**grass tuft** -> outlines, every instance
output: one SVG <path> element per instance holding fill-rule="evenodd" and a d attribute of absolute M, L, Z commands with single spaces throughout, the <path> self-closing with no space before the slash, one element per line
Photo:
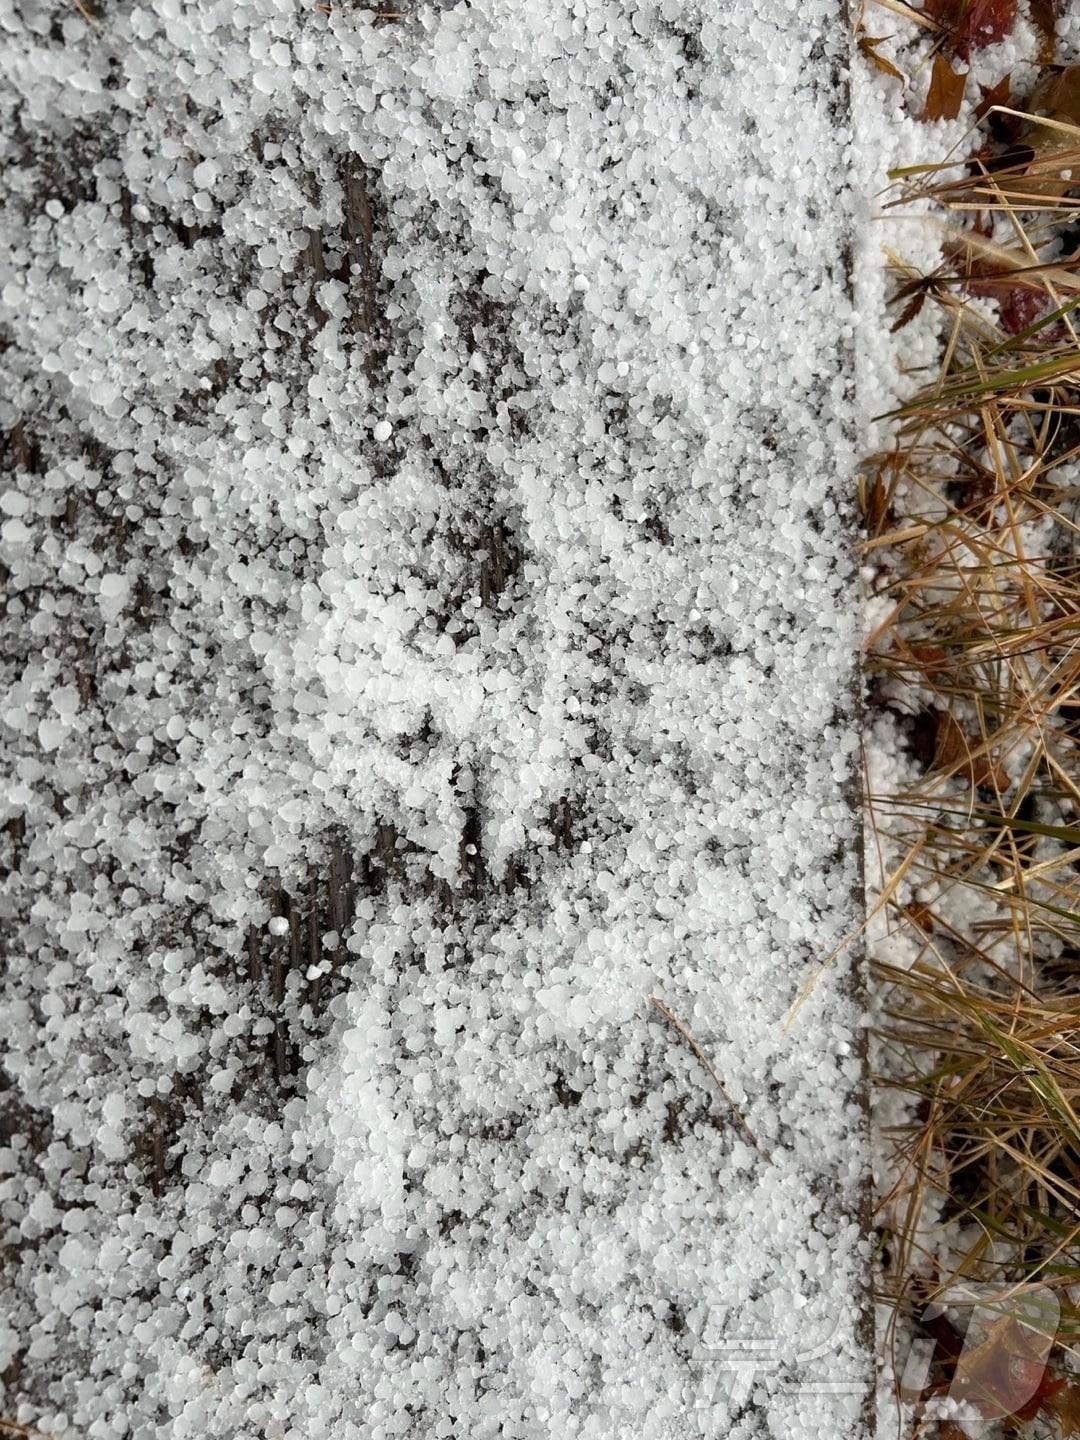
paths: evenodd
<path fill-rule="evenodd" d="M 1002 110 L 1012 129 L 998 146 L 982 134 L 971 162 L 906 167 L 895 202 L 927 201 L 944 238 L 942 266 L 923 276 L 890 252 L 897 326 L 936 317 L 942 341 L 940 369 L 896 413 L 895 440 L 866 464 L 861 497 L 877 621 L 866 645 L 872 715 L 885 715 L 907 744 L 905 778 L 868 799 L 883 935 L 876 947 L 884 1016 L 877 1039 L 882 1083 L 904 1096 L 900 1120 L 885 1133 L 893 1182 L 879 1213 L 886 1299 L 908 1316 L 958 1280 L 1049 1286 L 1061 1295 L 1063 1316 L 1076 1316 L 1069 1289 L 1080 1283 L 1080 534 L 1080 297 L 1080 199 L 1070 171 L 1080 177 L 1080 127 Z M 1059 1352 L 1072 1347 L 1072 1325 L 1058 1333 Z"/>

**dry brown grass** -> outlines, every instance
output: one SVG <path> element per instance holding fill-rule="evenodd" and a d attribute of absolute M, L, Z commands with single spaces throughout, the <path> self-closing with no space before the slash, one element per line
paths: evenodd
<path fill-rule="evenodd" d="M 996 163 L 990 144 L 964 168 L 929 166 L 897 176 L 896 204 L 928 197 L 945 238 L 946 263 L 923 277 L 892 255 L 898 323 L 938 311 L 943 339 L 940 370 L 899 413 L 894 443 L 867 463 L 861 502 L 883 615 L 867 645 L 872 708 L 890 711 L 905 731 L 918 776 L 898 792 L 869 796 L 880 864 L 882 914 L 908 950 L 904 962 L 877 965 L 886 1010 L 878 1045 L 887 1083 L 908 1095 L 907 1118 L 888 1135 L 894 1184 L 880 1214 L 886 1291 L 901 1310 L 925 1299 L 957 1278 L 1047 1284 L 1059 1292 L 1070 1316 L 1080 1277 L 1080 655 L 1080 346 L 1073 309 L 1080 301 L 1080 199 L 1068 171 L 1080 176 L 1080 129 L 1053 121 L 1035 127 L 1002 110 L 1008 164 Z M 1003 323 L 995 321 L 979 297 L 997 298 Z"/>

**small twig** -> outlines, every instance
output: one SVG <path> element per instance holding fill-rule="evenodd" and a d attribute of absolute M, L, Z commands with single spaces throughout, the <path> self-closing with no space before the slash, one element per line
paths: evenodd
<path fill-rule="evenodd" d="M 75 7 L 83 18 L 95 29 L 100 31 L 102 27 L 101 21 L 88 7 L 83 0 L 74 0 Z M 0 1426 L 7 1426 L 14 1429 L 14 1422 L 0 1421 Z M 41 1432 L 30 1431 L 26 1433 L 36 1434 Z"/>
<path fill-rule="evenodd" d="M 744 1117 L 723 1084 L 714 1067 L 692 1035 L 660 998 L 652 996 L 649 1001 L 659 1012 L 678 1032 L 707 1071 L 746 1137 L 757 1152 L 765 1158 L 769 1158 L 759 1143 Z"/>

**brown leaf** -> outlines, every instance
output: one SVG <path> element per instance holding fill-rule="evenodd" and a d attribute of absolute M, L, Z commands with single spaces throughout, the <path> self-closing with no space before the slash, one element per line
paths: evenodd
<path fill-rule="evenodd" d="M 1009 788 L 1010 782 L 1008 772 L 1002 764 L 995 762 L 990 755 L 975 758 L 969 769 L 972 781 L 976 787 L 990 790 L 1000 794 Z"/>
<path fill-rule="evenodd" d="M 1030 0 L 1030 13 L 1032 22 L 1039 36 L 1039 47 L 1035 57 L 1037 62 L 1042 65 L 1052 64 L 1055 58 L 1057 37 L 1057 21 L 1063 9 L 1063 0 Z"/>
<path fill-rule="evenodd" d="M 937 714 L 937 725 L 934 763 L 935 768 L 947 769 L 964 760 L 969 753 L 969 746 L 962 728 L 950 713 L 942 711 Z"/>
<path fill-rule="evenodd" d="M 1049 1376 L 1045 1365 L 1047 1346 L 1042 1339 L 1010 1317 L 1004 1317 L 989 1327 L 986 1340 L 974 1349 L 962 1354 L 949 1392 L 952 1397 L 972 1403 L 986 1419 L 1002 1419 L 1010 1417 L 1025 1420 L 1033 1418 L 1057 1387 Z"/>
<path fill-rule="evenodd" d="M 1011 95 L 1011 71 L 991 87 L 983 87 L 982 96 L 975 110 L 975 117 L 977 121 L 982 119 L 995 106 L 1008 105 Z"/>
<path fill-rule="evenodd" d="M 1080 1386 L 1069 1383 L 1049 1399 L 1048 1405 L 1057 1418 L 1063 1440 L 1070 1440 L 1070 1437 L 1080 1436 Z"/>
<path fill-rule="evenodd" d="M 1070 66 L 1045 78 L 1036 88 L 1024 108 L 1034 114 L 1045 114 L 1073 124 L 1080 124 L 1080 66 Z"/>
<path fill-rule="evenodd" d="M 933 913 L 926 904 L 910 903 L 904 907 L 904 912 L 912 923 L 925 934 L 933 934 L 935 930 L 935 925 Z"/>
<path fill-rule="evenodd" d="M 883 43 L 887 37 L 872 37 L 863 33 L 858 39 L 858 47 L 860 51 L 876 68 L 880 72 L 904 81 L 904 77 L 902 73 L 897 67 L 884 57 L 876 54 L 876 47 Z"/>
<path fill-rule="evenodd" d="M 865 522 L 868 530 L 873 534 L 877 533 L 881 524 L 885 517 L 887 508 L 887 493 L 885 483 L 879 473 L 873 479 L 867 488 L 865 506 L 866 513 Z"/>
<path fill-rule="evenodd" d="M 1002 791 L 1008 787 L 1009 779 L 1006 769 L 983 746 L 983 742 L 967 734 L 951 714 L 938 711 L 933 768 L 943 770 L 953 770 L 963 775 L 975 786 Z M 928 679 L 932 671 L 927 667 Z"/>
<path fill-rule="evenodd" d="M 918 119 L 925 121 L 956 118 L 959 112 L 967 77 L 965 73 L 957 74 L 943 52 L 939 51 L 935 56 L 930 84 L 923 111 Z"/>
<path fill-rule="evenodd" d="M 924 288 L 915 294 L 909 301 L 899 317 L 890 328 L 890 333 L 897 333 L 918 316 L 925 303 L 927 292 Z"/>
<path fill-rule="evenodd" d="M 911 664 L 921 672 L 929 686 L 933 688 L 937 679 L 947 667 L 949 662 L 945 651 L 935 646 L 911 646 L 908 654 Z M 932 742 L 926 764 L 932 763 L 934 753 L 936 752 L 939 723 L 937 716 L 940 712 L 931 712 Z"/>
<path fill-rule="evenodd" d="M 1080 180 L 1074 179 L 1080 153 L 1080 134 L 1071 134 L 1040 122 L 1044 116 L 1080 131 L 1080 66 L 1072 66 L 1056 72 L 1052 71 L 1034 90 L 1024 106 L 1031 118 L 1019 138 L 1023 148 L 1033 153 L 1029 161 L 1001 179 L 1002 188 L 1008 193 L 1027 198 L 1033 196 L 1064 197 L 1080 185 Z"/>

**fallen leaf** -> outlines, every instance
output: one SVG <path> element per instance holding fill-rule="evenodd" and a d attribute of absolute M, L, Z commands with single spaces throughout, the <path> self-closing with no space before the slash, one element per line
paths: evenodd
<path fill-rule="evenodd" d="M 1015 176 L 1011 175 L 1002 181 L 1002 188 L 1018 197 L 1035 196 L 1063 197 L 1080 185 L 1080 66 L 1071 66 L 1047 76 L 1034 90 L 1024 106 L 1031 118 L 1021 135 L 1021 144 L 1031 153 L 1031 158 Z M 1058 123 L 1054 126 L 1040 123 L 1044 117 Z M 1062 125 L 1070 127 L 1075 133 L 1060 129 Z"/>
<path fill-rule="evenodd" d="M 923 14 L 945 29 L 950 31 L 954 30 L 963 9 L 963 0 L 924 0 Z"/>
<path fill-rule="evenodd" d="M 998 262 L 978 257 L 972 247 L 961 244 L 949 244 L 946 249 L 967 294 L 997 300 L 1000 325 L 1007 334 L 1016 334 L 1055 308 L 1054 298 L 1036 278 L 1028 279 Z"/>
<path fill-rule="evenodd" d="M 1080 66 L 1070 66 L 1063 69 L 1052 71 L 1042 78 L 1021 108 L 1033 115 L 1047 114 L 1076 122 L 1080 117 Z"/>
<path fill-rule="evenodd" d="M 933 913 L 926 905 L 911 903 L 904 907 L 904 912 L 909 920 L 921 931 L 925 934 L 933 934 L 935 929 Z"/>
<path fill-rule="evenodd" d="M 885 484 L 879 473 L 874 478 L 867 487 L 865 507 L 865 517 L 867 529 L 875 535 L 886 515 L 887 507 L 887 493 Z"/>
<path fill-rule="evenodd" d="M 1041 287 L 1011 282 L 1004 278 L 989 278 L 984 280 L 970 280 L 965 287 L 967 294 L 995 299 L 998 303 L 998 314 L 1002 329 L 1008 334 L 1017 334 L 1043 315 L 1049 313 L 1054 307 L 1054 302 Z"/>
<path fill-rule="evenodd" d="M 1035 57 L 1037 62 L 1042 65 L 1052 64 L 1055 58 L 1057 37 L 1057 21 L 1063 10 L 1063 0 L 1030 0 L 1030 13 L 1032 22 L 1039 36 L 1039 47 Z"/>
<path fill-rule="evenodd" d="M 911 298 L 899 317 L 890 328 L 890 333 L 895 334 L 917 317 L 925 303 L 927 293 L 925 289 L 919 291 Z"/>
<path fill-rule="evenodd" d="M 998 42 L 1008 36 L 1012 32 L 1017 18 L 1018 0 L 971 0 L 964 7 L 956 30 L 953 44 L 957 57 L 966 61 L 972 52 Z"/>
<path fill-rule="evenodd" d="M 857 43 L 860 51 L 874 66 L 880 72 L 896 78 L 903 82 L 905 77 L 897 67 L 884 57 L 877 54 L 876 47 L 882 44 L 887 37 L 874 37 L 864 34 L 859 36 Z"/>
<path fill-rule="evenodd" d="M 944 53 L 940 51 L 935 55 L 930 84 L 923 111 L 919 118 L 923 121 L 956 118 L 959 112 L 967 77 L 966 72 L 957 74 Z"/>
<path fill-rule="evenodd" d="M 953 1399 L 969 1401 L 986 1419 L 1007 1419 L 1022 1421 L 1033 1419 L 1065 1383 L 1050 1376 L 1045 1367 L 1050 1341 L 1007 1316 L 989 1327 L 986 1340 L 974 1349 L 961 1355 L 949 1392 Z"/>
<path fill-rule="evenodd" d="M 975 117 L 977 121 L 983 119 L 988 112 L 995 106 L 1008 105 L 1011 95 L 1011 71 L 991 87 L 983 87 L 982 96 L 975 110 Z"/>
<path fill-rule="evenodd" d="M 1066 1383 L 1058 1392 L 1049 1399 L 1048 1406 L 1057 1418 L 1063 1440 L 1067 1440 L 1071 1437 L 1080 1436 L 1080 1387 L 1072 1383 Z"/>
<path fill-rule="evenodd" d="M 966 776 L 975 787 L 984 787 L 1000 791 L 1008 788 L 1009 776 L 1005 769 L 983 746 L 983 742 L 967 734 L 953 716 L 947 712 L 938 712 L 933 765 L 937 769 L 958 771 Z M 932 672 L 928 665 L 926 671 L 929 680 Z"/>
<path fill-rule="evenodd" d="M 934 762 L 935 768 L 948 769 L 965 759 L 970 752 L 970 748 L 963 730 L 953 716 L 948 711 L 940 711 L 937 717 L 936 745 Z"/>
<path fill-rule="evenodd" d="M 1065 1378 L 1053 1378 L 1044 1367 L 1035 1392 L 1026 1403 L 1018 1407 L 1011 1418 L 1022 1423 L 1035 1419 L 1039 1414 L 1050 1406 L 1056 1396 L 1068 1383 Z"/>
<path fill-rule="evenodd" d="M 966 61 L 974 51 L 996 43 L 1010 34 L 1016 22 L 1019 0 L 926 0 L 923 13 L 935 21 L 946 33 L 946 48 L 960 60 Z"/>

